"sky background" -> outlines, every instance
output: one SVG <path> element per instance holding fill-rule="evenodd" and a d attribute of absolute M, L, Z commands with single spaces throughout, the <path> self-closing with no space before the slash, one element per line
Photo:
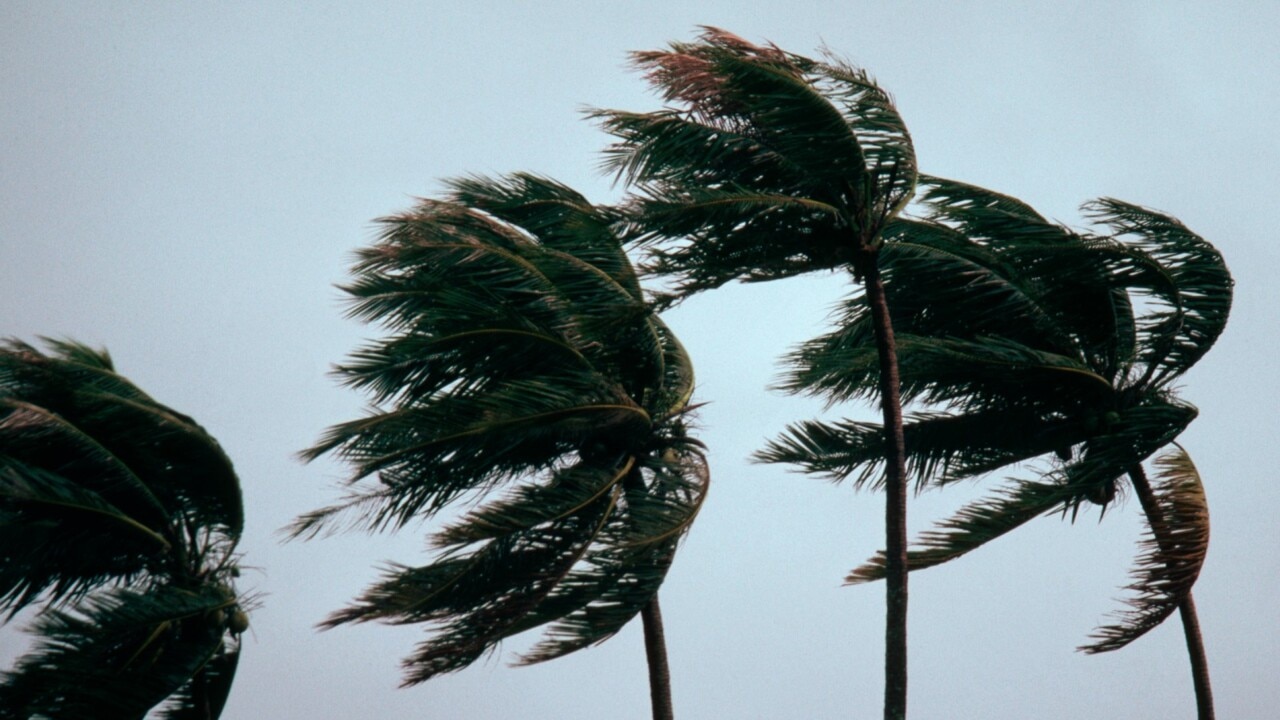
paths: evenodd
<path fill-rule="evenodd" d="M 1280 110 L 1280 4 L 1265 2 L 665 2 L 369 2 L 31 2 L 0 0 L 0 335 L 71 337 L 110 348 L 119 370 L 159 400 L 198 419 L 235 459 L 247 506 L 243 589 L 262 594 L 225 718 L 644 719 L 650 713 L 639 622 L 602 646 L 532 668 L 507 667 L 530 636 L 463 672 L 400 691 L 398 662 L 423 635 L 418 627 L 353 626 L 318 634 L 312 626 L 361 591 L 383 561 L 422 563 L 424 529 L 280 544 L 279 527 L 334 498 L 344 469 L 323 459 L 306 467 L 294 458 L 330 425 L 359 415 L 364 401 L 325 373 L 374 330 L 345 319 L 339 291 L 355 249 L 373 240 L 374 218 L 404 209 L 452 175 L 527 170 L 549 174 L 604 202 L 621 192 L 597 168 L 607 137 L 582 118 L 583 108 L 657 109 L 625 53 L 692 38 L 702 23 L 808 55 L 824 44 L 872 73 L 893 95 L 912 132 L 922 170 L 1015 194 L 1061 222 L 1080 225 L 1079 203 L 1107 195 L 1171 212 L 1220 248 L 1238 280 L 1233 316 L 1223 339 L 1187 377 L 1182 392 L 1202 413 L 1182 438 L 1206 480 L 1214 526 L 1211 553 L 1196 590 L 1220 718 L 1271 718 L 1280 704 L 1280 501 L 1276 355 L 1279 251 L 1274 218 L 1280 150 L 1273 133 Z M 715 484 L 662 591 L 677 714 L 683 718 L 869 718 L 881 715 L 883 586 L 841 587 L 841 577 L 882 545 L 882 498 L 745 459 L 789 422 L 819 414 L 820 404 L 767 392 L 785 350 L 818 332 L 848 285 L 839 275 L 725 289 L 693 299 L 667 317 L 694 357 Z M 1193 718 L 1190 675 L 1176 618 L 1120 652 L 1090 657 L 1073 650 L 1119 603 L 1141 524 L 1132 499 L 1099 523 L 1094 512 L 1074 524 L 1047 517 L 957 562 L 911 576 L 909 713 L 914 718 Z M 914 532 L 978 495 L 981 483 L 918 496 L 908 510 Z M 22 641 L 13 627 L 0 630 L 0 656 L 12 656 Z M 872 419 L 872 408 L 849 406 L 831 414 Z"/>

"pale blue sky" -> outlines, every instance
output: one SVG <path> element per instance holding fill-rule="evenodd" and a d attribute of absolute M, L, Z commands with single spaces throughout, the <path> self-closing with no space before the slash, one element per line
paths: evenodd
<path fill-rule="evenodd" d="M 328 425 L 359 413 L 361 399 L 324 376 L 369 331 L 342 318 L 338 291 L 354 248 L 371 240 L 373 218 L 405 208 L 453 174 L 529 170 L 552 175 L 603 201 L 618 193 L 595 169 L 606 137 L 580 118 L 583 107 L 657 108 L 638 76 L 625 69 L 626 53 L 689 38 L 705 23 L 807 54 L 824 43 L 870 71 L 893 93 L 911 129 L 923 169 L 1013 193 L 1063 222 L 1078 224 L 1077 204 L 1104 194 L 1170 211 L 1222 249 L 1239 283 L 1234 313 L 1224 339 L 1188 377 L 1183 393 L 1202 413 L 1183 438 L 1206 480 L 1215 527 L 1210 558 L 1196 590 L 1221 718 L 1272 718 L 1280 704 L 1280 557 L 1276 349 L 1278 233 L 1270 215 L 1279 191 L 1280 5 L 1262 2 L 953 3 L 949 2 L 367 2 L 7 2 L 0 3 L 0 336 L 66 335 L 109 347 L 124 375 L 209 428 L 234 458 L 244 486 L 248 516 L 245 587 L 265 593 L 225 718 L 642 719 L 649 716 L 640 633 L 632 627 L 604 646 L 533 668 L 507 668 L 520 642 L 463 673 L 401 691 L 397 663 L 422 636 L 419 628 L 350 627 L 317 635 L 311 626 L 361 590 L 380 561 L 421 562 L 422 533 L 278 544 L 275 531 L 297 514 L 331 500 L 339 467 L 292 458 Z M 787 422 L 819 412 L 817 404 L 765 392 L 781 352 L 818 331 L 845 282 L 833 276 L 727 289 L 692 300 L 668 318 L 698 363 L 705 439 L 712 449 L 714 489 L 663 590 L 677 713 L 683 718 L 859 718 L 880 716 L 883 588 L 839 586 L 842 575 L 880 546 L 882 499 L 743 460 Z M 1139 526 L 1136 502 L 1098 522 L 1045 519 L 954 564 L 912 576 L 910 709 L 913 720 L 1193 717 L 1189 674 L 1176 619 L 1119 653 L 1088 657 L 1074 651 L 1122 593 Z M 921 496 L 909 510 L 916 530 L 973 497 L 978 487 Z"/>

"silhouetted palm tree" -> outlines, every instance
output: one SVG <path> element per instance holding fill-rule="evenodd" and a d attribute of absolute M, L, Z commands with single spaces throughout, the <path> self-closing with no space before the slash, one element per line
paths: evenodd
<path fill-rule="evenodd" d="M 652 248 L 652 271 L 677 277 L 672 300 L 734 280 L 763 281 L 819 270 L 848 269 L 863 284 L 868 311 L 874 319 L 878 388 L 886 429 L 879 446 L 886 460 L 886 539 L 890 567 L 887 593 L 885 718 L 906 717 L 906 484 L 894 336 L 877 258 L 887 228 L 912 196 L 917 166 L 910 137 L 889 96 L 862 71 L 833 58 L 817 61 L 770 46 L 755 45 L 721 30 L 708 27 L 696 43 L 673 43 L 669 50 L 636 53 L 633 59 L 671 106 L 655 113 L 600 111 L 594 115 L 619 141 L 608 150 L 608 166 L 632 183 L 637 194 L 629 206 L 634 235 Z"/>
<path fill-rule="evenodd" d="M 231 686 L 248 618 L 234 589 L 238 557 L 235 550 L 243 525 L 240 488 L 231 464 L 215 440 L 190 418 L 156 402 L 115 371 L 108 353 L 70 342 L 49 342 L 50 355 L 15 340 L 0 346 L 0 608 L 11 618 L 26 607 L 43 608 L 30 627 L 37 644 L 0 678 L 0 718 L 139 718 L 163 702 L 162 717 L 174 720 L 210 720 L 220 715 Z"/>
<path fill-rule="evenodd" d="M 686 421 L 694 379 L 686 352 L 646 301 L 614 230 L 618 218 L 561 184 L 519 173 L 496 181 L 478 178 L 455 181 L 448 201 L 425 200 L 409 213 L 384 219 L 381 240 L 360 252 L 354 280 L 348 287 L 353 315 L 385 326 L 390 334 L 360 350 L 337 371 L 346 383 L 372 395 L 369 417 L 332 427 L 306 458 L 332 453 L 352 464 L 355 489 L 342 503 L 304 516 L 292 527 L 295 537 L 334 527 L 349 512 L 352 525 L 371 530 L 394 529 L 463 504 L 479 504 L 455 516 L 432 536 L 438 556 L 426 567 L 395 566 L 354 605 L 333 615 L 324 625 L 375 620 L 400 624 L 433 623 L 434 632 L 405 663 L 407 685 L 465 667 L 512 635 L 547 625 L 546 638 L 520 661 L 540 662 L 604 641 L 640 613 L 644 622 L 656 719 L 672 715 L 657 593 L 681 539 L 701 505 L 709 479 L 700 443 L 689 436 Z"/>
<path fill-rule="evenodd" d="M 1225 326 L 1232 298 L 1232 280 L 1217 250 L 1168 215 L 1111 199 L 1098 200 L 1084 208 L 1107 234 L 1080 234 L 1048 221 L 1022 202 L 975 186 L 924 177 L 925 218 L 903 222 L 912 236 L 887 244 L 883 256 L 900 355 L 904 395 L 943 409 L 914 415 L 905 426 L 907 456 L 921 483 L 943 485 L 1039 458 L 1052 464 L 1040 478 L 1019 481 L 968 507 L 923 536 L 908 560 L 913 570 L 956 558 L 1042 514 L 1070 510 L 1072 517 L 1086 500 L 1105 506 L 1115 497 L 1117 482 L 1127 476 L 1141 502 L 1151 533 L 1139 562 L 1131 610 L 1097 633 L 1087 652 L 1115 650 L 1135 640 L 1181 606 L 1201 718 L 1213 717 L 1207 668 L 1190 593 L 1207 550 L 1208 515 L 1198 474 L 1181 448 L 1158 459 L 1160 486 L 1153 492 L 1141 464 L 1170 444 L 1197 414 L 1195 408 L 1175 398 L 1172 384 L 1210 348 Z M 852 299 L 837 331 L 810 343 L 795 354 L 790 389 L 838 399 L 873 394 L 876 370 L 870 318 L 859 300 Z M 800 424 L 760 455 L 766 461 L 799 463 L 811 471 L 867 482 L 880 462 L 878 424 L 846 422 Z M 887 564 L 882 555 L 849 576 L 852 583 L 885 577 Z"/>

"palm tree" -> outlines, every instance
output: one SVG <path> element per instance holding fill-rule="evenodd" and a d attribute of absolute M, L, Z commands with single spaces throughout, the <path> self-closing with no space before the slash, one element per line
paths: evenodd
<path fill-rule="evenodd" d="M 0 347 L 0 607 L 10 619 L 26 608 L 42 609 L 29 629 L 38 638 L 33 648 L 0 678 L 0 718 L 139 718 L 163 702 L 162 717 L 174 720 L 212 720 L 220 715 L 229 693 L 248 619 L 234 588 L 238 557 L 235 550 L 243 525 L 240 488 L 231 464 L 215 440 L 190 418 L 157 402 L 115 372 L 109 354 L 72 342 L 49 341 L 50 354 L 12 339 Z"/>
<path fill-rule="evenodd" d="M 634 61 L 671 106 L 650 114 L 600 110 L 594 116 L 619 140 L 608 150 L 607 165 L 636 186 L 637 194 L 630 206 L 634 237 L 652 245 L 652 271 L 678 278 L 671 301 L 733 280 L 764 281 L 819 270 L 848 269 L 864 286 L 866 306 L 873 319 L 880 398 L 886 430 L 879 441 L 885 461 L 887 582 L 885 718 L 906 717 L 906 479 L 894 334 L 877 259 L 887 229 L 912 196 L 917 172 L 910 136 L 890 98 L 867 74 L 831 56 L 820 62 L 770 46 L 757 46 L 719 29 L 707 28 L 696 43 L 675 43 L 667 50 L 634 54 Z"/>
<path fill-rule="evenodd" d="M 883 254 L 902 363 L 903 395 L 944 409 L 916 414 L 905 426 L 906 448 L 913 470 L 924 484 L 943 485 L 1035 459 L 1052 463 L 1040 479 L 1019 481 L 965 508 L 924 536 L 909 557 L 910 568 L 919 569 L 954 559 L 1042 514 L 1069 511 L 1073 518 L 1084 501 L 1108 506 L 1125 476 L 1140 500 L 1151 536 L 1140 559 L 1130 611 L 1097 632 L 1085 652 L 1104 652 L 1125 646 L 1181 609 L 1201 719 L 1213 717 L 1208 671 L 1190 592 L 1207 551 L 1208 516 L 1198 472 L 1181 448 L 1157 458 L 1159 487 L 1153 491 L 1142 463 L 1168 447 L 1197 414 L 1194 407 L 1177 399 L 1170 388 L 1212 345 L 1226 325 L 1233 283 L 1218 251 L 1170 216 L 1108 198 L 1085 205 L 1105 235 L 1081 234 L 1049 222 L 1021 201 L 970 185 L 934 178 L 922 178 L 925 218 L 902 221 L 904 237 L 887 244 Z M 795 352 L 788 388 L 838 399 L 872 394 L 875 370 L 869 318 L 861 303 L 852 300 L 838 330 Z M 799 463 L 811 471 L 865 484 L 880 461 L 875 423 L 799 424 L 760 455 L 766 461 Z M 883 578 L 888 564 L 883 554 L 852 573 L 850 583 Z"/>
<path fill-rule="evenodd" d="M 673 717 L 657 593 L 680 541 L 703 501 L 709 479 L 700 443 L 689 435 L 687 421 L 694 379 L 687 353 L 647 303 L 614 229 L 618 218 L 564 186 L 534 175 L 518 174 L 496 180 L 477 178 L 453 181 L 448 201 L 424 200 L 411 212 L 384 219 L 380 242 L 359 252 L 354 281 L 346 287 L 354 316 L 384 325 L 391 335 L 360 350 L 337 372 L 347 384 L 370 393 L 374 404 L 367 417 L 332 427 L 306 458 L 332 453 L 353 466 L 351 494 L 338 504 L 302 516 L 292 528 L 293 536 L 310 536 L 351 516 L 350 525 L 370 530 L 395 529 L 468 501 L 476 503 L 432 534 L 438 556 L 425 567 L 394 566 L 353 605 L 330 616 L 324 626 L 375 620 L 399 624 L 432 622 L 437 630 L 405 661 L 407 686 L 465 667 L 513 635 L 547 625 L 545 638 L 519 661 L 540 662 L 604 641 L 640 613 L 644 626 L 655 718 Z"/>

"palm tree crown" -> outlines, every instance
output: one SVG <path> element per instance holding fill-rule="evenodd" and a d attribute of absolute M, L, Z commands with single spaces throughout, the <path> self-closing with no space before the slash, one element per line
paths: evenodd
<path fill-rule="evenodd" d="M 614 230 L 618 218 L 564 186 L 534 175 L 518 174 L 496 180 L 476 178 L 454 181 L 448 201 L 425 200 L 408 213 L 384 219 L 381 241 L 361 252 L 349 293 L 353 315 L 385 325 L 391 335 L 358 351 L 338 372 L 347 384 L 367 391 L 375 402 L 368 417 L 332 427 L 307 458 L 333 453 L 352 465 L 352 493 L 342 502 L 299 518 L 294 535 L 311 535 L 352 515 L 351 525 L 371 530 L 397 528 L 466 501 L 471 505 L 432 535 L 438 556 L 425 567 L 394 566 L 352 606 L 333 615 L 325 625 L 374 620 L 396 623 L 433 622 L 435 631 L 406 662 L 408 685 L 465 667 L 511 635 L 548 625 L 545 639 L 521 660 L 540 662 L 607 639 L 654 599 L 680 540 L 702 503 L 709 482 L 700 444 L 689 435 L 685 420 L 693 387 L 693 373 L 684 349 L 646 302 Z"/>
<path fill-rule="evenodd" d="M 917 174 L 910 137 L 888 94 L 865 73 L 831 56 L 820 62 L 769 46 L 757 46 L 722 30 L 707 28 L 698 43 L 673 43 L 669 50 L 635 53 L 633 59 L 672 107 L 656 112 L 597 111 L 594 116 L 619 140 L 606 153 L 606 166 L 634 183 L 637 191 L 632 207 L 633 235 L 646 242 L 668 241 L 654 248 L 654 271 L 678 276 L 680 296 L 736 280 L 761 281 L 817 270 L 852 267 L 860 273 L 867 253 L 879 248 L 881 228 L 910 200 Z"/>
<path fill-rule="evenodd" d="M 1170 386 L 1206 352 L 1224 328 L 1231 303 L 1232 280 L 1217 250 L 1168 215 L 1107 198 L 1085 206 L 1106 234 L 1081 234 L 1050 222 L 1017 199 L 954 181 L 923 177 L 924 218 L 900 220 L 887 234 L 903 234 L 881 253 L 898 338 L 904 396 L 943 408 L 912 415 L 904 430 L 911 467 L 921 482 L 942 485 L 1039 458 L 1052 464 L 1041 479 L 1021 480 L 966 508 L 923 537 L 908 561 L 914 570 L 956 558 L 1042 514 L 1078 509 L 1084 501 L 1106 506 L 1116 495 L 1117 481 L 1172 442 L 1197 414 L 1195 408 L 1175 397 Z M 1161 487 L 1152 526 L 1165 525 L 1167 533 L 1151 538 L 1141 559 L 1132 610 L 1099 631 L 1085 650 L 1096 652 L 1121 648 L 1165 619 L 1190 592 L 1208 545 L 1207 509 L 1195 468 L 1180 450 L 1159 460 Z M 852 299 L 839 329 L 798 349 L 787 388 L 839 398 L 870 394 L 875 366 L 867 312 Z M 878 425 L 854 422 L 797 424 L 760 455 L 765 461 L 798 463 L 811 471 L 866 483 L 881 460 Z M 885 564 L 882 556 L 853 572 L 851 583 L 883 577 Z"/>
<path fill-rule="evenodd" d="M 0 681 L 0 717 L 29 718 L 139 717 L 164 701 L 163 718 L 205 720 L 219 716 L 232 682 L 247 617 L 233 587 L 239 573 L 235 549 L 244 524 L 239 486 L 230 462 L 215 440 L 188 417 L 158 403 L 115 372 L 108 353 L 70 342 L 49 342 L 50 355 L 14 340 L 0 348 L 0 609 L 12 616 L 31 605 L 44 608 L 31 627 L 38 643 Z"/>

